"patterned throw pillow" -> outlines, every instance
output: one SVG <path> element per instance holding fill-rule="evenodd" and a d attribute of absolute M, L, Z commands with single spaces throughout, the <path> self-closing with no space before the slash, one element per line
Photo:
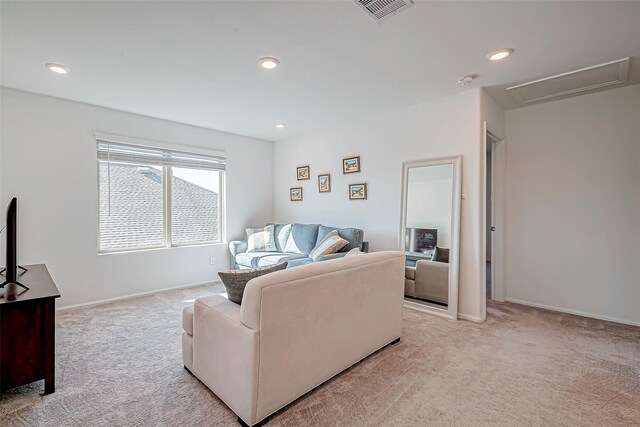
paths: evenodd
<path fill-rule="evenodd" d="M 250 228 L 246 229 L 247 239 L 247 252 L 263 252 L 267 251 L 271 252 L 276 251 L 276 248 L 274 234 L 274 225 L 268 225 L 263 228 L 252 229 Z"/>
<path fill-rule="evenodd" d="M 348 241 L 344 239 L 339 235 L 337 230 L 333 230 L 310 252 L 309 257 L 315 262 L 319 257 L 334 253 L 338 251 L 349 243 Z"/>
<path fill-rule="evenodd" d="M 288 263 L 284 262 L 276 265 L 250 269 L 234 270 L 222 271 L 218 273 L 227 291 L 228 299 L 234 303 L 241 304 L 245 288 L 248 282 L 252 279 L 273 272 L 286 269 Z"/>

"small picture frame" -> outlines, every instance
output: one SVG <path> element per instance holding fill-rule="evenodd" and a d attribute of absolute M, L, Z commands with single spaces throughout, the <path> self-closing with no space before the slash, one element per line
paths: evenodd
<path fill-rule="evenodd" d="M 353 157 L 345 158 L 342 160 L 343 164 L 343 174 L 356 173 L 360 172 L 360 156 L 357 156 Z"/>
<path fill-rule="evenodd" d="M 349 184 L 349 200 L 367 200 L 367 183 L 360 183 L 358 184 Z"/>
<path fill-rule="evenodd" d="M 303 180 L 309 180 L 310 178 L 310 165 L 305 165 L 307 166 L 303 166 L 297 167 L 297 179 L 298 181 Z"/>
<path fill-rule="evenodd" d="M 290 188 L 290 201 L 302 201 L 303 199 L 303 191 L 302 187 L 293 187 L 295 188 Z"/>
<path fill-rule="evenodd" d="M 326 173 L 328 174 L 322 174 L 318 175 L 318 189 L 320 193 L 329 192 L 331 191 L 331 189 L 330 174 Z"/>

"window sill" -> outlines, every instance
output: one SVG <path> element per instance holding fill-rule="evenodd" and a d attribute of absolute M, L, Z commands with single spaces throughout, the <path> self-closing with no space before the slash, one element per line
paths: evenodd
<path fill-rule="evenodd" d="M 190 248 L 202 247 L 209 246 L 213 247 L 222 246 L 226 247 L 228 243 L 224 242 L 218 242 L 214 243 L 207 243 L 189 244 L 168 246 L 156 247 L 145 248 L 125 249 L 118 250 L 98 251 L 96 255 L 100 256 L 110 255 L 127 254 L 145 252 L 162 251 L 175 249 Z"/>

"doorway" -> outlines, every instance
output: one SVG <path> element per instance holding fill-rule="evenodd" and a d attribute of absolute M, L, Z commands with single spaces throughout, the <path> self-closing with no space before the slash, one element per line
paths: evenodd
<path fill-rule="evenodd" d="M 485 259 L 486 295 L 487 299 L 493 299 L 492 291 L 493 287 L 492 267 L 491 263 L 492 259 L 493 239 L 493 233 L 495 229 L 493 222 L 493 208 L 494 204 L 493 197 L 493 186 L 494 182 L 493 177 L 493 157 L 494 147 L 498 140 L 489 132 L 487 132 L 486 141 L 486 186 L 485 190 L 486 198 L 486 255 Z"/>
<path fill-rule="evenodd" d="M 485 158 L 483 163 L 485 164 L 483 181 L 484 202 L 483 213 L 485 217 L 483 223 L 484 230 L 481 248 L 483 256 L 482 261 L 483 273 L 481 278 L 483 285 L 483 292 L 486 292 L 486 299 L 504 301 L 505 295 L 505 285 L 503 276 L 503 245 L 504 225 L 503 221 L 504 201 L 504 165 L 506 158 L 504 141 L 494 133 L 487 129 L 485 124 L 484 152 Z"/>

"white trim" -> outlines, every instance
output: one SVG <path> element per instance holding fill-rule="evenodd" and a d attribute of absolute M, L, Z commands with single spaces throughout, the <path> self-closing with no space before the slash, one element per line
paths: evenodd
<path fill-rule="evenodd" d="M 163 242 L 165 247 L 169 247 L 173 246 L 172 235 L 172 194 L 173 172 L 173 167 L 167 166 L 162 166 L 163 202 Z"/>
<path fill-rule="evenodd" d="M 462 313 L 458 313 L 458 318 L 464 320 L 471 321 L 477 323 L 481 323 L 487 320 L 479 317 L 466 314 Z"/>
<path fill-rule="evenodd" d="M 486 121 L 482 121 L 482 131 L 480 151 L 480 173 L 478 187 L 479 185 L 480 205 L 480 218 L 479 227 L 480 231 L 479 242 L 479 251 L 480 255 L 479 264 L 480 302 L 479 312 L 483 320 L 486 319 L 486 269 L 487 249 L 486 236 L 487 232 L 486 227 L 486 208 L 487 202 L 486 198 L 487 174 L 486 172 L 487 164 L 486 158 L 487 148 L 488 125 Z"/>
<path fill-rule="evenodd" d="M 227 223 L 226 208 L 226 171 L 219 171 L 219 190 L 218 194 L 219 200 L 219 235 L 220 243 L 226 244 L 227 240 L 226 221 Z"/>
<path fill-rule="evenodd" d="M 146 252 L 160 250 L 168 250 L 176 248 L 188 248 L 192 247 L 213 246 L 227 246 L 226 242 L 208 242 L 203 243 L 183 244 L 179 245 L 165 246 L 145 248 L 140 248 L 126 249 L 116 250 L 102 251 L 97 253 L 98 256 L 126 254 L 138 252 Z"/>
<path fill-rule="evenodd" d="M 458 320 L 450 314 L 447 309 L 443 307 L 441 308 L 434 305 L 421 304 L 417 302 L 409 301 L 405 299 L 404 302 L 404 308 L 412 310 L 445 318 L 451 320 Z"/>
<path fill-rule="evenodd" d="M 164 292 L 201 286 L 209 284 L 213 285 L 216 284 L 222 284 L 222 280 L 216 280 L 212 281 L 206 281 L 177 286 L 174 287 L 157 289 L 148 291 L 111 298 L 99 300 L 56 308 L 56 312 L 62 312 L 73 309 L 97 306 L 130 299 L 141 297 Z"/>
<path fill-rule="evenodd" d="M 98 140 L 115 143 L 131 144 L 151 148 L 159 148 L 178 151 L 185 151 L 186 148 L 190 153 L 206 155 L 226 157 L 226 151 L 218 149 L 209 149 L 187 145 L 183 145 L 151 140 L 123 136 L 104 133 L 93 131 L 94 140 Z"/>
<path fill-rule="evenodd" d="M 618 323 L 621 324 L 635 326 L 640 326 L 640 322 L 636 322 L 624 319 L 596 314 L 582 311 L 563 308 L 549 305 L 536 303 L 512 298 L 506 298 L 507 302 L 523 305 L 547 310 L 579 316 L 589 318 Z"/>

